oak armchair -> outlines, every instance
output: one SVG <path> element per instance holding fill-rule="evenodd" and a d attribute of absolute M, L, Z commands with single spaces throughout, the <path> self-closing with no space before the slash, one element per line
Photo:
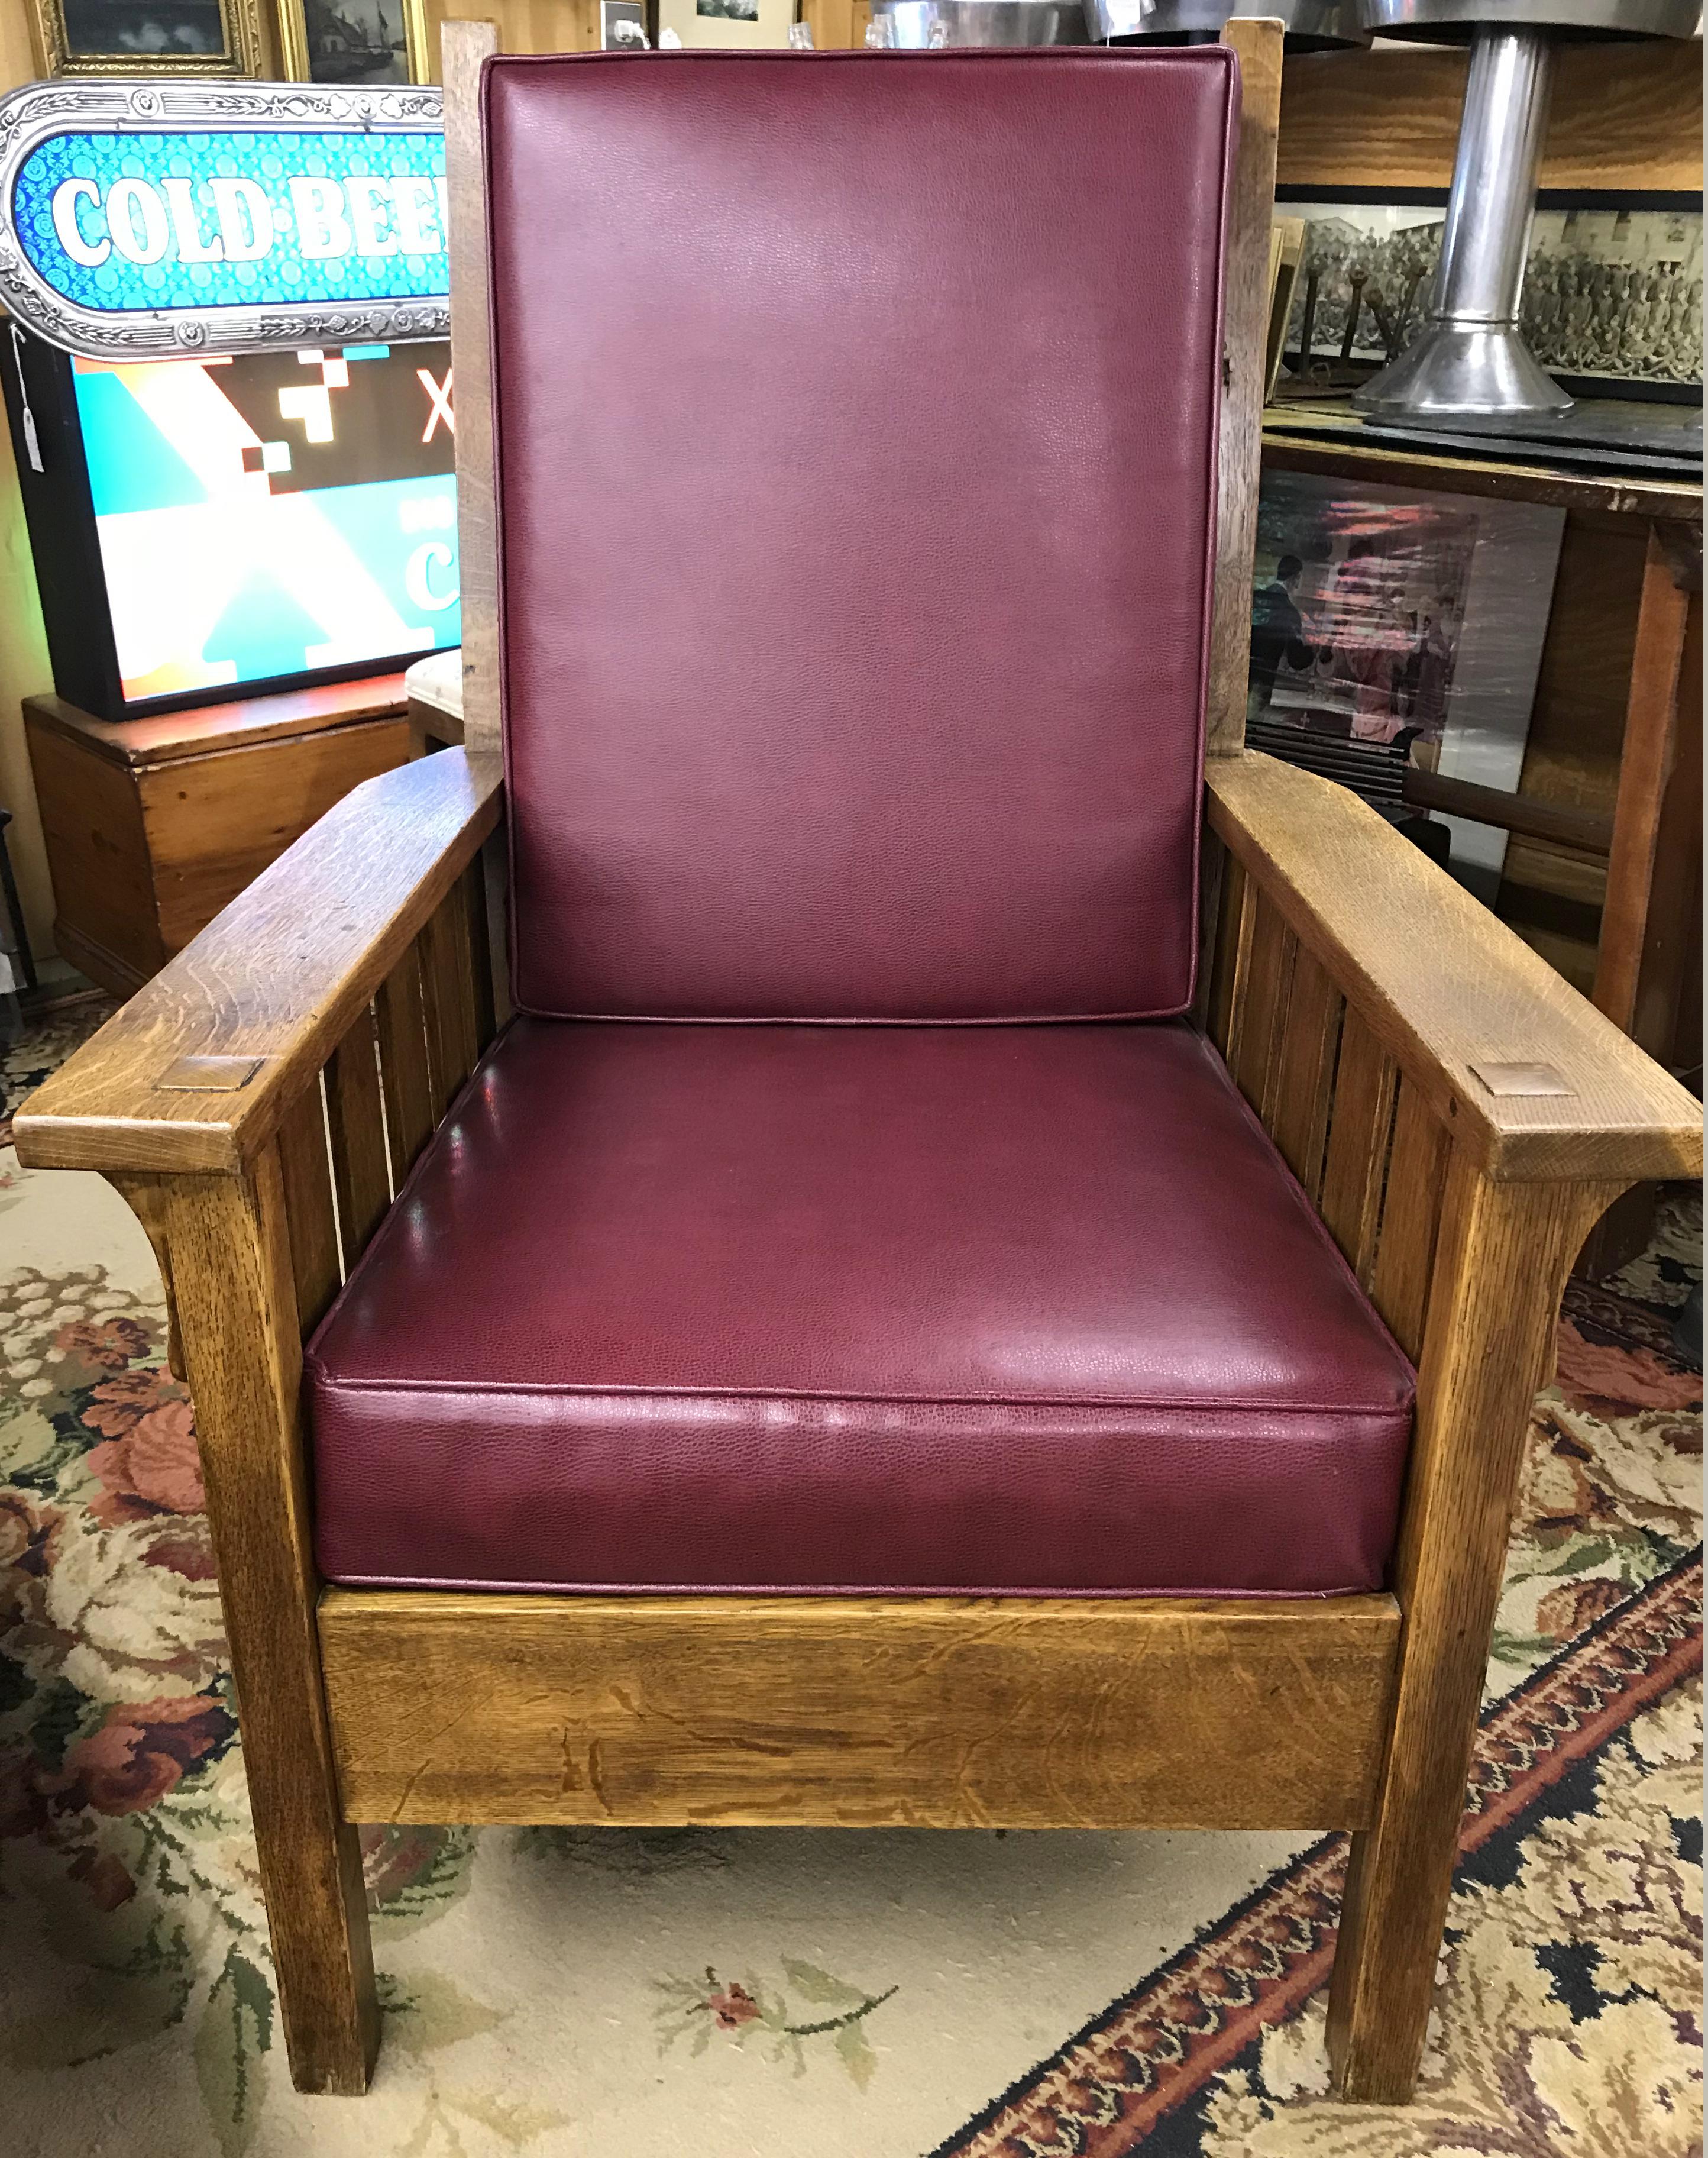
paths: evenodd
<path fill-rule="evenodd" d="M 1631 1181 L 1700 1171 L 1696 1105 L 1524 946 L 1353 797 L 1241 747 L 1279 25 L 1241 23 L 1244 93 L 1226 53 L 493 61 L 472 104 L 485 26 L 447 25 L 468 743 L 357 788 L 123 1009 L 17 1118 L 23 1159 L 106 1173 L 153 1240 L 197 1415 L 289 2054 L 301 2088 L 361 2091 L 378 2034 L 355 1822 L 1344 1827 L 1356 1835 L 1329 2022 L 1343 2095 L 1403 2101 L 1419 2060 L 1520 1453 L 1566 1269 L 1588 1227 Z M 566 205 L 531 281 L 514 253 L 528 202 Z"/>

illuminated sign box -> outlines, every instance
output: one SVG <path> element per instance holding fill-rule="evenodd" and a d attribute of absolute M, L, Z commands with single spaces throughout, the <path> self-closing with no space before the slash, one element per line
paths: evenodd
<path fill-rule="evenodd" d="M 448 254 L 441 94 L 436 88 L 343 90 L 314 85 L 94 80 L 31 85 L 0 100 L 0 297 L 13 317 L 55 344 L 85 357 L 117 359 L 245 353 L 369 340 L 395 343 L 448 335 Z"/>

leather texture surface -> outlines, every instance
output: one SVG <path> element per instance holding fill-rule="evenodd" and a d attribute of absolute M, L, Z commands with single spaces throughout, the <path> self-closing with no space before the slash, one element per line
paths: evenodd
<path fill-rule="evenodd" d="M 501 551 L 502 678 L 517 921 L 513 985 L 519 1009 L 556 1016 L 944 1020 L 1172 1014 L 1190 1001 L 1220 345 L 1221 235 L 1236 101 L 1232 56 L 1216 46 L 1182 51 L 501 57 L 484 75 Z"/>
<path fill-rule="evenodd" d="M 1410 1428 L 1413 1376 L 1211 1050 L 1184 1024 L 973 1029 L 623 1025 L 519 1020 L 498 1040 L 312 1343 L 307 1361 L 321 1568 L 338 1582 L 488 1586 L 1322 1593 L 1379 1586 L 1390 1554 Z"/>

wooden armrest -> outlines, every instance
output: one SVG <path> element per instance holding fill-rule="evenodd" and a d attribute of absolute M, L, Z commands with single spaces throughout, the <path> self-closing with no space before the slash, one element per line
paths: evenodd
<path fill-rule="evenodd" d="M 1493 1180 L 1654 1179 L 1700 1176 L 1703 1167 L 1701 1105 L 1507 927 L 1359 798 L 1333 783 L 1257 752 L 1210 761 L 1206 771 L 1209 823 L 1422 1092 L 1439 1118 Z"/>
<path fill-rule="evenodd" d="M 231 1171 L 266 1141 L 496 825 L 503 792 L 500 760 L 453 749 L 418 760 L 359 785 L 256 879 L 28 1101 L 13 1123 L 18 1157 L 26 1165 L 127 1172 Z"/>

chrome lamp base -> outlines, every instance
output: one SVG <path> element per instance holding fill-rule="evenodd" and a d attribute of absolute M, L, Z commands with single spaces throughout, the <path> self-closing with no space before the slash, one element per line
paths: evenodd
<path fill-rule="evenodd" d="M 1573 400 L 1539 364 L 1513 324 L 1430 323 L 1401 356 L 1355 394 L 1355 407 L 1373 420 L 1434 425 L 1453 431 L 1504 432 L 1522 421 L 1561 416 L 1572 409 Z"/>

